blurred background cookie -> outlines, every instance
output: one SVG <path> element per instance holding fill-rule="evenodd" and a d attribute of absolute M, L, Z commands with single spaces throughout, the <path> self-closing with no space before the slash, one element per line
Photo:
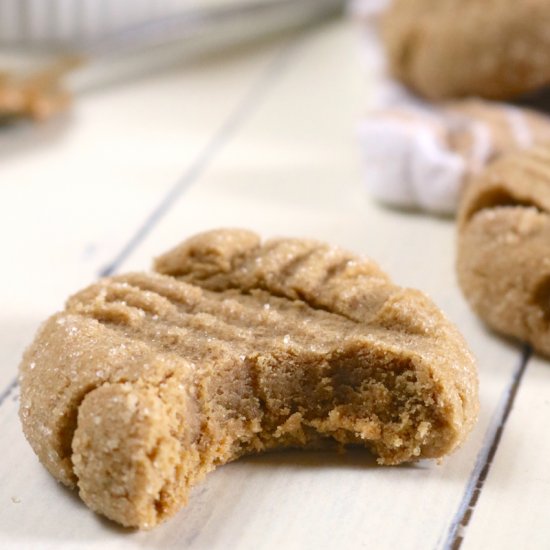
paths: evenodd
<path fill-rule="evenodd" d="M 489 163 L 502 155 L 532 146 L 550 139 L 550 120 L 547 115 L 528 109 L 497 102 L 475 99 L 466 99 L 425 107 L 408 104 L 395 105 L 385 109 L 380 109 L 365 117 L 360 126 L 360 136 L 364 166 L 364 181 L 368 192 L 380 202 L 403 208 L 417 208 L 439 214 L 455 214 L 460 197 L 469 180 L 474 177 Z"/>
<path fill-rule="evenodd" d="M 510 99 L 548 85 L 550 80 L 550 3 L 543 0 L 518 1 L 507 0 L 394 0 L 385 14 L 383 24 L 383 36 L 393 74 L 421 95 L 431 99 L 437 99 L 472 95 L 496 99 Z"/>
<path fill-rule="evenodd" d="M 248 230 L 221 229 L 195 235 L 156 260 L 155 272 L 105 278 L 68 299 L 65 310 L 46 321 L 24 356 L 21 368 L 21 418 L 25 434 L 42 463 L 61 483 L 78 488 L 80 497 L 92 509 L 126 526 L 150 528 L 168 518 L 187 502 L 190 488 L 216 467 L 248 454 L 287 447 L 324 448 L 361 445 L 373 451 L 381 464 L 394 465 L 423 458 L 442 458 L 462 444 L 478 418 L 478 387 L 476 363 L 460 333 L 424 293 L 396 286 L 373 262 L 316 241 L 297 239 L 272 239 L 262 244 L 258 235 Z"/>

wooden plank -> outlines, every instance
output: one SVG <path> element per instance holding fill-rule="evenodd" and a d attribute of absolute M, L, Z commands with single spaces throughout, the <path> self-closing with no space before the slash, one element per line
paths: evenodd
<path fill-rule="evenodd" d="M 506 425 L 496 454 L 464 535 L 463 549 L 488 548 L 510 549 L 523 548 L 548 548 L 550 544 L 550 526 L 548 521 L 550 481 L 550 472 L 547 459 L 550 455 L 550 439 L 547 435 L 550 422 L 550 363 L 543 358 L 535 357 L 530 360 L 516 394 L 514 405 Z"/>

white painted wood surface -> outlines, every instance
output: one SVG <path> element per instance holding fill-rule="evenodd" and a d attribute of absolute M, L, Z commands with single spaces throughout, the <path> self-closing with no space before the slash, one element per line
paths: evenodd
<path fill-rule="evenodd" d="M 336 22 L 306 34 L 191 65 L 174 72 L 83 97 L 69 120 L 37 129 L 0 130 L 0 240 L 3 258 L 0 291 L 0 548 L 186 548 L 203 549 L 340 548 L 412 549 L 451 548 L 463 541 L 463 548 L 550 548 L 549 496 L 550 475 L 546 468 L 550 440 L 545 434 L 550 418 L 550 364 L 542 360 L 526 361 L 522 349 L 487 332 L 471 313 L 460 294 L 454 276 L 454 222 L 387 210 L 370 202 L 360 183 L 360 156 L 353 131 L 367 101 L 368 84 L 361 70 L 355 33 L 348 23 Z M 248 458 L 219 469 L 193 491 L 189 505 L 172 520 L 151 532 L 128 532 L 91 513 L 74 494 L 58 485 L 41 467 L 21 433 L 17 415 L 17 388 L 12 384 L 22 350 L 30 342 L 39 323 L 58 308 L 68 295 L 106 272 L 149 268 L 151 259 L 195 231 L 227 225 L 251 227 L 266 236 L 293 235 L 324 239 L 375 259 L 399 284 L 417 287 L 429 293 L 466 336 L 480 363 L 481 418 L 467 444 L 441 465 L 429 462 L 398 468 L 378 467 L 367 453 L 356 451 L 343 455 L 293 452 Z M 481 484 L 481 493 L 471 512 L 467 512 L 476 484 Z M 482 470 L 495 454 L 486 476 Z"/>
<path fill-rule="evenodd" d="M 550 449 L 549 425 L 550 421 L 550 365 L 548 360 L 535 358 L 530 360 L 518 388 L 514 408 L 506 424 L 501 441 L 485 482 L 464 538 L 465 548 L 550 548 L 550 469 L 549 465 Z"/>

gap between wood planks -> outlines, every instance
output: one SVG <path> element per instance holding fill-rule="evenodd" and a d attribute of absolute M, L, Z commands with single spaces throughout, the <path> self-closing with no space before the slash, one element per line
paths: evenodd
<path fill-rule="evenodd" d="M 520 385 L 522 381 L 529 361 L 533 354 L 532 350 L 528 345 L 524 345 L 521 357 L 517 367 L 496 411 L 494 418 L 488 429 L 482 446 L 479 452 L 463 496 L 449 528 L 444 542 L 442 546 L 443 550 L 459 550 L 464 540 L 466 531 L 474 512 L 500 443 L 504 429 L 513 407 Z"/>
<path fill-rule="evenodd" d="M 272 88 L 271 84 L 286 70 L 292 57 L 300 42 L 302 35 L 297 35 L 286 42 L 276 53 L 271 61 L 260 75 L 252 84 L 216 132 L 213 137 L 200 152 L 182 177 L 173 185 L 134 233 L 130 239 L 110 263 L 98 271 L 98 277 L 111 276 L 136 249 L 147 236 L 162 219 L 176 202 L 200 177 L 205 171 L 208 166 L 227 144 L 245 122 L 259 106 L 268 93 Z M 6 402 L 9 397 L 20 385 L 16 375 L 0 394 L 0 408 Z"/>

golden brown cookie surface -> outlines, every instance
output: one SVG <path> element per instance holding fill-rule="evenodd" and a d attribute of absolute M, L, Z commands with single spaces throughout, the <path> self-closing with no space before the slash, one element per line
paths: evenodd
<path fill-rule="evenodd" d="M 190 488 L 209 471 L 244 454 L 283 447 L 320 447 L 360 443 L 373 451 L 384 465 L 446 455 L 463 441 L 477 417 L 477 377 L 474 362 L 461 336 L 423 293 L 395 286 L 375 264 L 336 248 L 311 241 L 278 238 L 262 244 L 256 234 L 240 230 L 221 230 L 198 235 L 156 260 L 156 273 L 131 274 L 104 279 L 70 298 L 64 311 L 48 319 L 25 355 L 21 368 L 21 416 L 25 433 L 41 461 L 58 480 L 79 488 L 81 497 L 93 509 L 127 526 L 150 527 L 174 514 L 186 501 Z"/>
<path fill-rule="evenodd" d="M 492 327 L 502 333 L 527 341 L 543 354 L 550 355 L 550 146 L 546 145 L 502 158 L 491 166 L 470 184 L 461 206 L 459 217 L 459 238 L 457 268 L 460 285 L 472 308 Z"/>
<path fill-rule="evenodd" d="M 494 99 L 510 99 L 550 84 L 550 4 L 544 0 L 394 0 L 385 16 L 383 36 L 393 74 L 426 98 L 437 99 L 473 95 Z"/>

